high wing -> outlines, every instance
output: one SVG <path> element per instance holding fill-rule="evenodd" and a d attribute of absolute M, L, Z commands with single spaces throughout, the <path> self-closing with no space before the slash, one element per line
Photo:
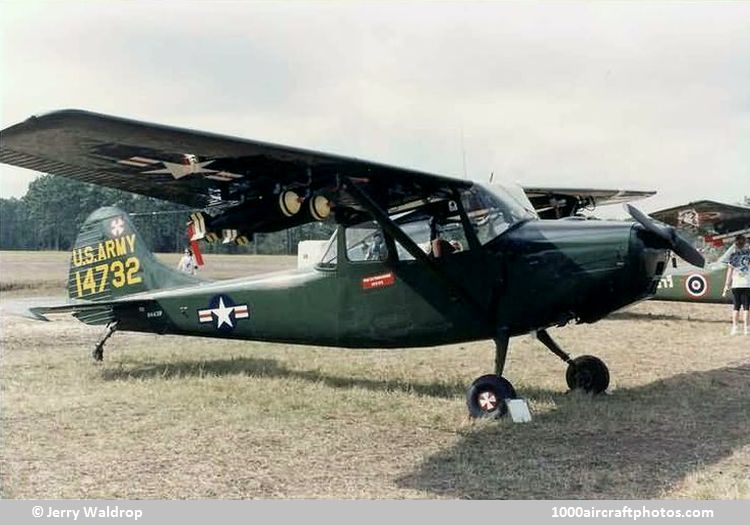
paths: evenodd
<path fill-rule="evenodd" d="M 275 231 L 315 220 L 316 213 L 298 213 L 303 204 L 315 202 L 315 196 L 324 196 L 332 205 L 357 209 L 356 202 L 342 190 L 342 180 L 353 180 L 366 186 L 372 199 L 386 210 L 437 195 L 450 195 L 455 189 L 472 186 L 470 182 L 351 158 L 239 138 L 137 121 L 78 110 L 62 110 L 30 118 L 0 132 L 0 162 L 166 200 L 209 211 L 217 228 L 236 228 L 241 225 L 251 231 Z M 281 206 L 283 213 L 274 213 Z"/>
<path fill-rule="evenodd" d="M 30 118 L 0 132 L 0 162 L 170 201 L 207 211 L 209 217 L 193 219 L 202 231 L 211 230 L 244 229 L 243 234 L 277 231 L 322 218 L 313 207 L 319 195 L 327 205 L 350 210 L 355 214 L 364 212 L 342 186 L 342 180 L 353 180 L 366 185 L 369 194 L 380 207 L 390 210 L 424 203 L 435 197 L 449 197 L 458 189 L 472 186 L 469 181 L 330 154 L 239 138 L 155 124 L 78 110 L 62 110 Z M 541 218 L 558 218 L 573 215 L 580 209 L 625 202 L 650 196 L 656 192 L 538 187 L 525 187 L 524 191 Z M 310 205 L 300 213 L 296 201 Z"/>
<path fill-rule="evenodd" d="M 655 195 L 656 191 L 639 191 L 600 189 L 539 187 L 528 187 L 524 186 L 524 190 L 540 217 L 544 219 L 556 219 L 574 215 L 582 209 L 593 209 L 599 206 L 618 204 L 646 198 Z"/>
<path fill-rule="evenodd" d="M 705 235 L 710 235 L 715 239 L 733 235 L 750 229 L 750 208 L 742 206 L 728 204 L 707 200 L 702 200 L 658 211 L 650 215 L 656 219 L 676 227 L 690 229 Z"/>

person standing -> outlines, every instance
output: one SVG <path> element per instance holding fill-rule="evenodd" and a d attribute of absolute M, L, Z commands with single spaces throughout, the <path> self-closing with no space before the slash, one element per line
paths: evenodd
<path fill-rule="evenodd" d="M 748 335 L 748 310 L 750 306 L 750 246 L 745 235 L 738 235 L 733 244 L 718 261 L 728 265 L 724 289 L 722 295 L 726 296 L 731 289 L 733 296 L 733 310 L 731 335 L 737 335 L 739 331 L 739 324 L 740 310 L 743 310 L 744 335 Z"/>
<path fill-rule="evenodd" d="M 194 275 L 196 274 L 197 264 L 194 256 L 190 248 L 186 248 L 182 257 L 178 263 L 177 268 L 180 271 L 187 274 Z"/>

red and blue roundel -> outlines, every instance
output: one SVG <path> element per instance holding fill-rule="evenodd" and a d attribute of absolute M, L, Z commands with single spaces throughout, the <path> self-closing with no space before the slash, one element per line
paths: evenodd
<path fill-rule="evenodd" d="M 209 308 L 198 310 L 198 318 L 200 323 L 213 323 L 214 328 L 219 331 L 230 332 L 234 330 L 238 320 L 249 318 L 249 309 L 247 304 L 235 304 L 229 295 L 221 294 L 213 297 L 209 303 Z"/>
<path fill-rule="evenodd" d="M 693 298 L 698 299 L 703 297 L 709 292 L 709 285 L 707 280 L 702 274 L 692 274 L 687 276 L 685 283 L 685 288 L 688 295 Z"/>

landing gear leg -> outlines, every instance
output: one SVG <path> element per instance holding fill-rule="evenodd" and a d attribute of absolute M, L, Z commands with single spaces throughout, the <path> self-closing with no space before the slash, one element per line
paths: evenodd
<path fill-rule="evenodd" d="M 588 393 L 598 394 L 604 392 L 609 385 L 610 378 L 608 369 L 604 362 L 593 356 L 585 355 L 573 359 L 570 355 L 563 351 L 545 330 L 539 330 L 537 333 L 538 340 L 544 344 L 548 349 L 562 360 L 568 364 L 566 375 L 566 380 L 568 387 L 572 390 L 580 389 Z"/>
<path fill-rule="evenodd" d="M 507 356 L 510 338 L 506 333 L 501 333 L 494 339 L 495 345 L 495 373 L 482 376 L 475 380 L 467 390 L 467 406 L 471 417 L 499 418 L 507 413 L 506 400 L 516 398 L 516 393 L 511 383 L 506 379 L 502 377 Z"/>
<path fill-rule="evenodd" d="M 536 334 L 538 340 L 544 344 L 548 349 L 566 363 L 570 365 L 573 361 L 570 355 L 561 349 L 557 344 L 551 337 L 546 330 L 539 330 Z"/>
<path fill-rule="evenodd" d="M 95 361 L 103 361 L 103 355 L 104 345 L 109 338 L 113 335 L 117 328 L 117 321 L 112 321 L 107 325 L 106 330 L 104 334 L 98 342 L 93 350 L 92 355 Z"/>
<path fill-rule="evenodd" d="M 495 344 L 495 376 L 501 377 L 503 373 L 505 364 L 506 362 L 510 339 L 507 335 L 503 335 L 493 340 Z"/>

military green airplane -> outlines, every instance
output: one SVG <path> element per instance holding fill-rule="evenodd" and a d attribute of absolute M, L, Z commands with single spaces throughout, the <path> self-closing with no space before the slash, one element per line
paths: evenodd
<path fill-rule="evenodd" d="M 557 345 L 546 329 L 571 322 L 592 323 L 621 308 L 654 295 L 672 251 L 694 265 L 703 266 L 703 257 L 670 226 L 657 224 L 634 207 L 626 205 L 637 223 L 540 219 L 521 188 L 477 183 L 328 154 L 71 110 L 31 118 L 0 133 L 0 162 L 157 197 L 202 209 L 194 236 L 202 239 L 212 233 L 231 239 L 257 232 L 276 231 L 316 220 L 335 221 L 336 231 L 319 263 L 313 267 L 211 283 L 164 266 L 150 253 L 126 213 L 114 207 L 98 209 L 84 223 L 71 254 L 68 304 L 31 309 L 40 320 L 53 313 L 69 312 L 85 323 L 107 325 L 106 333 L 94 350 L 94 358 L 102 360 L 104 341 L 116 330 L 347 347 L 407 348 L 492 339 L 496 347 L 494 372 L 476 379 L 467 390 L 468 413 L 476 417 L 499 417 L 507 411 L 506 400 L 517 397 L 514 387 L 503 375 L 511 337 L 530 333 L 567 364 L 567 386 L 598 394 L 609 386 L 609 371 L 601 359 L 586 355 L 573 358 Z"/>
<path fill-rule="evenodd" d="M 731 296 L 723 295 L 723 291 L 727 272 L 727 265 L 719 263 L 713 263 L 703 269 L 690 266 L 682 267 L 664 274 L 660 280 L 654 299 L 656 300 L 720 304 L 732 302 Z"/>
<path fill-rule="evenodd" d="M 703 244 L 706 249 L 723 253 L 739 234 L 750 234 L 750 208 L 743 206 L 733 205 L 707 200 L 703 200 L 677 206 L 652 213 L 651 217 L 682 230 L 688 231 L 699 238 L 698 242 Z M 709 303 L 732 303 L 731 296 L 724 296 L 723 291 L 728 267 L 720 263 L 713 263 L 704 269 L 686 266 L 668 270 L 662 278 L 654 299 L 658 300 Z"/>

